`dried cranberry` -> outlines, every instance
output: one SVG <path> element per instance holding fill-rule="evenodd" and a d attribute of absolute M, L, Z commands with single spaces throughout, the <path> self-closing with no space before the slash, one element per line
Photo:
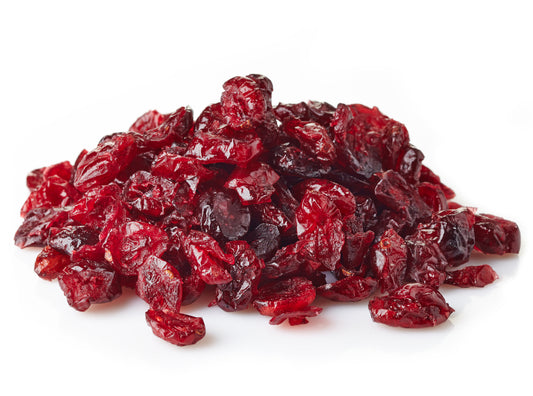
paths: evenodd
<path fill-rule="evenodd" d="M 85 245 L 95 245 L 99 241 L 97 232 L 89 227 L 81 225 L 83 226 L 68 226 L 63 228 L 58 232 L 49 238 L 48 242 L 51 247 L 63 253 L 70 255 Z"/>
<path fill-rule="evenodd" d="M 21 216 L 26 216 L 29 211 L 34 209 L 41 208 L 63 207 L 73 203 L 78 199 L 79 193 L 70 182 L 65 180 L 59 176 L 49 176 L 38 188 L 31 192 L 28 198 L 25 202 L 21 210 Z"/>
<path fill-rule="evenodd" d="M 310 280 L 300 277 L 295 277 L 280 281 L 264 287 L 259 290 L 259 294 L 253 304 L 260 314 L 267 316 L 277 316 L 283 313 L 290 312 L 299 311 L 305 308 L 313 302 L 316 296 L 315 288 Z"/>
<path fill-rule="evenodd" d="M 190 345 L 194 344 L 200 340 L 205 336 L 205 326 L 202 318 L 181 314 L 170 314 L 152 309 L 146 311 L 146 320 L 155 335 L 160 338 L 175 345 L 182 346 Z"/>
<path fill-rule="evenodd" d="M 263 150 L 263 146 L 260 137 L 249 136 L 244 139 L 230 138 L 209 133 L 202 133 L 195 136 L 189 146 L 185 155 L 197 159 L 203 164 L 222 163 L 245 165 L 260 154 Z"/>
<path fill-rule="evenodd" d="M 21 248 L 32 246 L 39 246 L 44 247 L 47 243 L 50 234 L 50 230 L 54 228 L 61 228 L 68 220 L 68 211 L 64 208 L 36 208 L 27 213 L 22 224 L 16 231 L 14 239 L 16 245 Z"/>
<path fill-rule="evenodd" d="M 136 283 L 136 293 L 152 307 L 150 308 L 172 314 L 178 314 L 181 306 L 182 298 L 182 280 L 177 269 L 165 261 L 155 256 L 149 256 L 138 269 L 138 277 Z"/>
<path fill-rule="evenodd" d="M 326 284 L 317 288 L 318 294 L 333 301 L 354 302 L 363 300 L 369 297 L 374 291 L 377 285 L 377 281 L 370 277 L 364 277 L 354 275 L 335 281 L 336 282 Z"/>
<path fill-rule="evenodd" d="M 389 291 L 402 285 L 405 281 L 407 265 L 407 247 L 405 242 L 394 230 L 390 229 L 383 234 L 381 239 L 377 244 L 373 246 L 372 253 L 372 269 L 376 275 L 382 292 Z"/>
<path fill-rule="evenodd" d="M 53 176 L 56 176 L 68 182 L 71 180 L 72 176 L 73 168 L 69 161 L 65 161 L 60 163 L 37 169 L 33 170 L 27 175 L 26 182 L 27 186 L 31 192 L 39 189 L 46 180 Z"/>
<path fill-rule="evenodd" d="M 138 269 L 149 256 L 161 257 L 167 248 L 168 244 L 168 236 L 164 231 L 152 225 L 147 223 L 131 221 L 123 224 L 111 231 L 104 243 L 105 253 L 105 258 L 117 272 L 123 275 L 137 275 Z"/>
<path fill-rule="evenodd" d="M 129 129 L 129 131 L 143 133 L 158 127 L 166 120 L 168 116 L 160 113 L 156 110 L 150 110 L 139 117 Z"/>
<path fill-rule="evenodd" d="M 461 287 L 483 287 L 495 281 L 498 277 L 497 273 L 488 265 L 482 265 L 478 266 L 470 266 L 456 270 L 447 272 L 446 276 L 445 283 Z"/>
<path fill-rule="evenodd" d="M 377 322 L 392 326 L 411 328 L 418 328 L 435 326 L 445 321 L 454 311 L 446 302 L 441 294 L 435 289 L 429 286 L 417 283 L 409 283 L 391 292 L 387 296 L 377 297 L 373 299 L 369 302 L 369 308 L 373 320 Z"/>
<path fill-rule="evenodd" d="M 443 284 L 446 278 L 446 268 L 448 263 L 437 242 L 430 240 L 426 240 L 420 233 L 416 233 L 412 236 L 406 238 L 406 242 L 409 254 L 407 268 L 407 278 L 414 282 L 421 283 L 438 288 Z"/>
<path fill-rule="evenodd" d="M 519 229 L 516 223 L 499 217 L 487 214 L 476 214 L 474 227 L 475 239 L 475 248 L 486 254 L 494 254 L 519 253 L 521 238 Z"/>
<path fill-rule="evenodd" d="M 313 122 L 305 122 L 295 119 L 288 119 L 283 125 L 283 129 L 287 134 L 295 139 L 299 142 L 301 147 L 307 154 L 312 156 L 322 164 L 327 165 L 331 164 L 336 159 L 336 152 L 334 144 L 329 135 L 325 127 Z"/>
<path fill-rule="evenodd" d="M 45 246 L 43 250 L 39 253 L 36 259 L 34 269 L 37 275 L 44 279 L 49 280 L 55 279 L 67 265 L 69 265 L 71 261 L 69 256 L 54 249 L 49 246 Z"/>
<path fill-rule="evenodd" d="M 278 325 L 282 323 L 288 319 L 289 324 L 292 326 L 296 325 L 307 324 L 308 322 L 307 318 L 316 316 L 322 312 L 322 308 L 314 306 L 308 306 L 308 307 L 295 311 L 284 312 L 271 318 L 268 324 L 274 325 Z"/>
<path fill-rule="evenodd" d="M 123 190 L 123 200 L 132 208 L 148 216 L 157 217 L 161 217 L 168 213 L 173 206 L 173 202 L 176 186 L 171 180 L 162 177 L 154 176 L 150 172 L 140 171 L 133 174 L 126 183 Z"/>
<path fill-rule="evenodd" d="M 267 260 L 271 258 L 279 248 L 280 244 L 280 233 L 278 227 L 272 224 L 265 223 L 261 223 L 252 231 L 248 234 L 247 238 L 249 241 L 251 247 L 255 252 L 258 257 L 264 260 Z"/>
<path fill-rule="evenodd" d="M 174 112 L 163 116 L 164 120 L 158 125 L 148 130 L 144 131 L 140 138 L 137 141 L 137 146 L 141 151 L 152 150 L 156 150 L 176 142 L 182 142 L 191 132 L 193 124 L 193 117 L 192 110 L 187 107 L 181 107 Z"/>
<path fill-rule="evenodd" d="M 279 176 L 271 167 L 264 163 L 253 163 L 244 168 L 236 168 L 225 183 L 225 187 L 236 191 L 241 201 L 245 205 L 266 203 L 271 201 L 271 196 L 275 191 L 275 183 L 279 180 Z"/>
<path fill-rule="evenodd" d="M 235 263 L 231 266 L 229 271 L 232 279 L 232 281 L 228 283 L 216 286 L 216 302 L 220 308 L 228 312 L 242 310 L 246 309 L 252 302 L 257 293 L 257 289 L 259 282 L 262 268 L 264 267 L 264 262 L 260 259 L 246 242 L 242 241 L 233 241 L 227 243 L 225 247 L 227 251 L 235 257 Z"/>
<path fill-rule="evenodd" d="M 110 268 L 104 264 L 87 260 L 82 261 L 75 262 L 64 268 L 58 277 L 59 284 L 67 299 L 68 304 L 79 311 L 84 311 L 88 309 L 91 304 L 110 302 L 121 295 L 121 288 L 118 275 Z"/>

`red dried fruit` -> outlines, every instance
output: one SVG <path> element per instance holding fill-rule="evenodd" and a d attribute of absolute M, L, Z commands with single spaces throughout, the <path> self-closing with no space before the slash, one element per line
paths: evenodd
<path fill-rule="evenodd" d="M 393 290 L 405 283 L 405 279 L 407 266 L 407 247 L 405 242 L 394 230 L 390 229 L 383 234 L 381 239 L 377 244 L 373 246 L 372 252 L 371 265 L 373 271 L 376 275 L 378 281 L 382 292 Z"/>
<path fill-rule="evenodd" d="M 316 296 L 316 292 L 312 282 L 302 277 L 295 277 L 284 280 L 275 282 L 267 286 L 260 288 L 258 296 L 253 303 L 254 307 L 258 310 L 260 314 L 274 317 L 284 313 L 299 311 L 305 308 L 313 302 Z"/>
<path fill-rule="evenodd" d="M 146 312 L 146 320 L 155 335 L 160 338 L 175 345 L 182 346 L 190 345 L 194 344 L 200 340 L 205 336 L 205 325 L 202 318 L 181 314 L 168 314 L 161 311 L 151 309 Z"/>
<path fill-rule="evenodd" d="M 231 282 L 217 286 L 215 299 L 218 306 L 224 310 L 229 312 L 247 309 L 252 302 L 257 293 L 257 289 L 259 282 L 262 268 L 264 268 L 264 262 L 260 259 L 246 242 L 242 241 L 233 241 L 227 243 L 225 247 L 227 252 L 235 257 L 235 261 L 229 270 L 232 280 Z"/>
<path fill-rule="evenodd" d="M 411 144 L 407 127 L 372 108 L 357 104 L 332 106 L 325 102 L 312 101 L 271 106 L 272 82 L 264 76 L 253 74 L 226 81 L 220 102 L 206 107 L 195 122 L 191 108 L 181 107 L 169 115 L 152 110 L 138 118 L 128 131 L 104 136 L 93 151 L 82 150 L 73 166 L 67 161 L 33 170 L 25 181 L 31 192 L 21 211 L 25 219 L 14 236 L 17 247 L 44 246 L 35 263 L 35 272 L 46 280 L 57 277 L 70 305 L 85 311 L 91 304 L 109 301 L 120 295 L 122 286 L 132 288 L 151 306 L 145 317 L 156 335 L 176 345 L 192 345 L 205 335 L 203 319 L 180 314 L 180 307 L 198 300 L 207 284 L 214 285 L 215 299 L 210 303 L 228 311 L 244 310 L 251 304 L 263 315 L 272 316 L 270 323 L 304 324 L 323 309 L 311 305 L 317 293 L 330 300 L 351 302 L 369 298 L 378 286 L 385 295 L 374 298 L 369 304 L 373 320 L 395 326 L 424 327 L 442 323 L 453 311 L 437 290 L 443 283 L 482 287 L 498 278 L 488 265 L 451 270 L 468 260 L 473 249 L 490 254 L 519 253 L 520 233 L 516 223 L 494 216 L 482 214 L 450 201 L 455 195 L 424 163 L 424 154 Z"/>
<path fill-rule="evenodd" d="M 488 265 L 482 265 L 478 266 L 470 266 L 457 270 L 447 272 L 446 275 L 445 283 L 461 287 L 483 287 L 495 281 L 498 277 L 497 273 Z"/>
<path fill-rule="evenodd" d="M 165 261 L 155 256 L 149 256 L 138 269 L 138 275 L 136 283 L 136 293 L 149 304 L 151 308 L 165 313 L 174 314 L 179 314 L 182 301 L 182 280 L 177 269 Z"/>
<path fill-rule="evenodd" d="M 376 297 L 369 302 L 369 307 L 372 319 L 376 322 L 382 323 L 391 326 L 410 328 L 418 328 L 435 326 L 445 321 L 454 311 L 446 302 L 441 294 L 435 289 L 429 286 L 417 283 L 409 283 L 391 292 L 386 296 Z"/>
<path fill-rule="evenodd" d="M 317 288 L 318 294 L 333 301 L 350 302 L 362 301 L 372 295 L 375 290 L 377 285 L 377 281 L 370 277 L 364 277 L 353 275 L 321 286 Z"/>
<path fill-rule="evenodd" d="M 74 176 L 74 185 L 80 192 L 85 192 L 96 186 L 104 185 L 114 180 L 121 170 L 127 167 L 135 156 L 137 150 L 136 141 L 133 135 L 128 133 L 119 133 L 101 141 L 95 149 L 86 153 L 77 165 Z"/>
<path fill-rule="evenodd" d="M 330 270 L 334 270 L 339 262 L 344 241 L 344 234 L 342 230 L 343 225 L 340 212 L 334 203 L 324 193 L 310 190 L 306 192 L 296 213 L 297 234 L 300 241 L 306 241 L 305 248 L 308 252 L 310 257 L 314 257 L 316 261 L 322 263 L 324 267 Z"/>
<path fill-rule="evenodd" d="M 269 202 L 271 201 L 271 196 L 275 191 L 274 185 L 279 179 L 279 175 L 267 164 L 258 162 L 258 163 L 249 164 L 246 168 L 237 168 L 233 171 L 224 185 L 225 187 L 236 191 L 243 205 L 258 204 Z"/>
<path fill-rule="evenodd" d="M 191 230 L 187 236 L 182 230 L 177 230 L 177 235 L 180 240 L 186 257 L 190 264 L 197 272 L 200 277 L 205 283 L 214 285 L 227 283 L 233 280 L 231 275 L 226 269 L 224 264 L 233 265 L 235 260 L 233 255 L 224 253 L 216 241 L 206 233 Z"/>
<path fill-rule="evenodd" d="M 64 268 L 58 277 L 59 284 L 67 299 L 68 304 L 79 311 L 84 311 L 88 309 L 91 304 L 110 302 L 121 295 L 121 287 L 118 274 L 110 268 L 104 264 L 88 260 L 83 261 L 75 262 Z"/>
<path fill-rule="evenodd" d="M 35 273 L 40 277 L 47 280 L 51 280 L 57 278 L 58 276 L 65 267 L 71 263 L 70 257 L 54 249 L 49 246 L 45 246 L 43 250 L 39 253 L 36 259 L 34 269 Z"/>
<path fill-rule="evenodd" d="M 269 324 L 274 325 L 279 325 L 288 319 L 289 324 L 292 326 L 296 325 L 307 324 L 308 322 L 307 318 L 316 316 L 322 312 L 322 308 L 314 306 L 309 306 L 305 308 L 297 311 L 285 312 L 275 316 L 270 319 Z"/>
<path fill-rule="evenodd" d="M 499 217 L 487 214 L 476 214 L 474 227 L 475 239 L 475 248 L 486 254 L 500 254 L 513 253 L 518 254 L 520 249 L 521 237 L 519 229 L 516 223 Z"/>
<path fill-rule="evenodd" d="M 137 275 L 138 269 L 149 256 L 161 257 L 166 250 L 168 245 L 168 236 L 164 231 L 157 227 L 147 223 L 131 221 L 111 230 L 108 236 L 104 242 L 105 254 L 105 258 L 115 270 L 121 274 L 126 276 Z"/>

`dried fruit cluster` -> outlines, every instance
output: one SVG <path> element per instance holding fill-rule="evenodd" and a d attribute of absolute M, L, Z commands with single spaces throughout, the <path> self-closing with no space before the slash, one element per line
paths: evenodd
<path fill-rule="evenodd" d="M 122 287 L 133 288 L 150 306 L 145 318 L 156 335 L 176 345 L 194 344 L 205 335 L 204 320 L 180 313 L 180 307 L 196 300 L 207 285 L 213 285 L 215 296 L 211 304 L 230 312 L 254 307 L 272 323 L 303 324 L 323 310 L 313 304 L 317 294 L 334 301 L 359 301 L 373 296 L 368 306 L 373 320 L 393 326 L 422 327 L 443 323 L 453 311 L 438 290 L 442 284 L 482 287 L 498 278 L 489 265 L 455 268 L 467 262 L 474 248 L 486 254 L 519 253 L 520 235 L 516 223 L 497 217 L 479 213 L 450 201 L 455 195 L 423 162 L 423 153 L 410 144 L 406 126 L 383 115 L 378 109 L 357 104 L 333 106 L 316 101 L 271 106 L 272 82 L 262 75 L 230 78 L 225 84 L 220 103 L 208 106 L 194 122 L 191 109 L 183 107 L 168 115 L 152 110 L 141 116 L 127 131 L 103 137 L 94 150 L 81 152 L 74 165 L 64 162 L 32 171 L 26 179 L 31 193 L 21 211 L 24 221 L 16 233 L 15 242 L 19 247 L 44 246 L 36 260 L 35 270 L 44 280 L 57 278 L 70 306 L 84 312 L 91 304 L 111 301 L 120 295 Z"/>

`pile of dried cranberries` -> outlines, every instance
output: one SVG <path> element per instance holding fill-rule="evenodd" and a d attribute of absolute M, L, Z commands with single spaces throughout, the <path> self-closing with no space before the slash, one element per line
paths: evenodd
<path fill-rule="evenodd" d="M 170 115 L 151 110 L 138 118 L 128 131 L 105 136 L 92 151 L 82 151 L 73 165 L 66 161 L 30 172 L 26 182 L 31 192 L 20 213 L 25 218 L 14 238 L 18 247 L 44 246 L 36 260 L 35 272 L 48 281 L 57 278 L 70 306 L 82 312 L 92 304 L 108 302 L 120 296 L 122 287 L 134 288 L 137 294 L 150 305 L 145 318 L 156 335 L 176 345 L 192 345 L 206 334 L 203 319 L 180 313 L 181 306 L 195 302 L 208 284 L 214 289 L 213 304 L 227 311 L 243 310 L 252 306 L 273 323 L 304 324 L 323 310 L 313 304 L 317 295 L 336 301 L 359 301 L 372 297 L 369 307 L 372 320 L 390 325 L 413 328 L 440 325 L 453 311 L 438 290 L 442 284 L 483 287 L 498 277 L 489 265 L 458 267 L 467 262 L 474 249 L 487 254 L 519 253 L 520 233 L 516 223 L 453 203 L 454 192 L 442 183 L 437 175 L 424 165 L 422 152 L 410 144 L 406 126 L 385 116 L 377 109 L 357 104 L 332 106 L 322 102 L 271 105 L 272 81 L 261 75 L 230 78 L 224 85 L 220 102 L 207 107 L 194 122 L 192 110 L 183 106 Z"/>

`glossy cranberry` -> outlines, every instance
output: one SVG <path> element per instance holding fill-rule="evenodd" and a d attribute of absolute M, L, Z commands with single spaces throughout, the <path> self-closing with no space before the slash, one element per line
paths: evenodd
<path fill-rule="evenodd" d="M 114 180 L 121 170 L 127 167 L 135 156 L 137 150 L 136 141 L 133 135 L 128 133 L 114 134 L 109 138 L 104 140 L 93 150 L 85 154 L 78 164 L 74 176 L 74 185 L 79 191 L 84 192 L 96 186 L 104 185 Z"/>
<path fill-rule="evenodd" d="M 190 345 L 194 344 L 200 340 L 205 336 L 205 325 L 202 318 L 190 316 L 185 314 L 171 314 L 151 309 L 146 312 L 146 320 L 155 335 L 160 338 L 175 345 L 182 346 Z"/>
<path fill-rule="evenodd" d="M 408 248 L 407 278 L 413 282 L 422 283 L 438 289 L 442 283 L 443 284 L 446 278 L 446 268 L 448 263 L 437 242 L 425 239 L 420 233 L 416 233 L 406 239 L 406 243 Z"/>
<path fill-rule="evenodd" d="M 78 199 L 79 193 L 70 182 L 65 180 L 59 176 L 50 176 L 36 189 L 32 191 L 21 209 L 21 216 L 26 216 L 29 211 L 34 209 L 41 208 L 63 207 L 73 203 Z"/>
<path fill-rule="evenodd" d="M 149 256 L 161 257 L 166 250 L 168 245 L 168 236 L 164 231 L 150 224 L 142 222 L 131 221 L 123 224 L 111 231 L 104 243 L 105 253 L 105 258 L 116 271 L 123 275 L 137 275 L 138 269 Z"/>
<path fill-rule="evenodd" d="M 68 211 L 64 208 L 36 208 L 27 213 L 22 224 L 17 230 L 14 237 L 15 244 L 21 248 L 32 246 L 37 246 L 44 247 L 47 243 L 51 229 L 59 229 L 68 222 Z"/>
<path fill-rule="evenodd" d="M 176 186 L 172 180 L 163 177 L 155 176 L 148 172 L 140 171 L 133 174 L 125 184 L 122 194 L 124 202 L 131 208 L 136 210 L 148 216 L 157 217 L 163 216 L 169 212 L 173 206 L 173 201 L 175 194 Z"/>
<path fill-rule="evenodd" d="M 71 180 L 72 176 L 73 168 L 69 161 L 65 161 L 60 163 L 37 169 L 33 170 L 27 175 L 26 182 L 27 186 L 31 192 L 39 189 L 46 180 L 53 176 L 56 176 L 68 182 Z"/>
<path fill-rule="evenodd" d="M 173 143 L 186 141 L 192 131 L 193 123 L 193 113 L 191 109 L 187 107 L 181 107 L 171 114 L 163 115 L 164 119 L 160 124 L 153 128 L 143 131 L 139 139 L 137 139 L 137 146 L 140 151 L 152 150 L 156 150 L 169 145 Z"/>
<path fill-rule="evenodd" d="M 287 319 L 291 326 L 299 325 L 308 323 L 307 317 L 314 317 L 321 313 L 323 309 L 319 307 L 313 306 L 308 306 L 308 307 L 295 311 L 284 312 L 271 318 L 268 324 L 275 325 L 279 325 Z"/>
<path fill-rule="evenodd" d="M 202 163 L 206 164 L 219 163 L 223 163 L 245 165 L 260 154 L 263 150 L 263 146 L 260 137 L 249 136 L 244 139 L 230 138 L 210 133 L 202 133 L 195 136 L 189 146 L 185 155 L 192 158 L 195 158 Z"/>
<path fill-rule="evenodd" d="M 42 278 L 47 280 L 51 280 L 57 278 L 58 276 L 65 267 L 71 263 L 70 257 L 69 256 L 54 249 L 49 246 L 45 246 L 43 250 L 39 253 L 36 259 L 34 269 L 35 273 Z"/>
<path fill-rule="evenodd" d="M 295 196 L 302 198 L 306 191 L 317 191 L 327 196 L 335 205 L 339 210 L 342 216 L 346 217 L 354 214 L 356 209 L 356 203 L 354 195 L 350 191 L 350 190 L 343 186 L 325 179 L 307 179 L 294 187 Z"/>
<path fill-rule="evenodd" d="M 247 238 L 249 241 L 251 247 L 259 258 L 266 260 L 270 259 L 278 250 L 280 246 L 280 233 L 278 227 L 272 224 L 265 223 L 261 223 L 252 231 L 248 234 Z"/>
<path fill-rule="evenodd" d="M 521 237 L 519 229 L 516 223 L 499 217 L 487 214 L 476 214 L 474 227 L 475 239 L 475 248 L 486 254 L 500 254 L 513 253 L 518 254 L 520 249 Z"/>
<path fill-rule="evenodd" d="M 435 326 L 447 320 L 450 315 L 454 310 L 446 302 L 443 296 L 435 289 L 429 286 L 417 283 L 410 283 L 392 291 L 388 295 L 380 297 L 376 297 L 369 302 L 369 307 L 372 319 L 376 322 L 382 323 L 391 326 L 410 328 L 418 328 Z"/>
<path fill-rule="evenodd" d="M 182 279 L 177 269 L 165 261 L 155 256 L 149 256 L 138 269 L 138 275 L 136 283 L 136 293 L 152 307 L 150 308 L 172 314 L 178 314 L 182 303 Z"/>
<path fill-rule="evenodd" d="M 274 149 L 271 160 L 272 164 L 278 173 L 285 176 L 292 176 L 308 178 L 319 178 L 327 174 L 331 169 L 329 166 L 323 165 L 311 156 L 299 148 L 289 143 L 286 143 Z"/>
<path fill-rule="evenodd" d="M 229 312 L 247 309 L 257 294 L 257 289 L 260 279 L 261 271 L 264 267 L 264 263 L 262 259 L 258 258 L 253 249 L 245 241 L 233 241 L 227 243 L 225 247 L 227 252 L 235 257 L 235 261 L 229 270 L 232 279 L 231 282 L 217 286 L 215 299 L 218 306 L 224 310 Z"/>
<path fill-rule="evenodd" d="M 236 191 L 242 203 L 246 205 L 266 203 L 271 201 L 271 195 L 276 191 L 274 186 L 280 177 L 268 164 L 258 162 L 250 164 L 245 168 L 236 168 L 231 174 L 225 184 L 225 187 Z"/>
<path fill-rule="evenodd" d="M 360 301 L 369 298 L 375 290 L 377 286 L 377 281 L 370 277 L 363 277 L 355 275 L 352 275 L 334 282 L 326 284 L 317 288 L 318 294 L 333 301 L 352 302 Z"/>
<path fill-rule="evenodd" d="M 98 232 L 86 226 L 68 226 L 63 228 L 48 239 L 49 246 L 65 254 L 72 255 L 74 251 L 78 250 L 85 245 L 96 245 L 99 241 Z"/>
<path fill-rule="evenodd" d="M 79 311 L 86 311 L 92 304 L 109 302 L 117 298 L 121 295 L 121 288 L 118 275 L 111 268 L 104 264 L 87 260 L 74 262 L 62 270 L 58 277 L 59 284 L 67 299 L 68 304 Z"/>
<path fill-rule="evenodd" d="M 423 182 L 418 185 L 418 192 L 423 201 L 430 207 L 433 212 L 437 212 L 443 210 L 448 210 L 448 203 L 446 197 L 444 193 L 439 185 L 427 182 Z"/>
<path fill-rule="evenodd" d="M 499 278 L 496 272 L 488 265 L 482 265 L 478 266 L 469 266 L 456 270 L 447 272 L 445 282 L 447 284 L 462 287 L 483 287 L 493 282 Z"/>
<path fill-rule="evenodd" d="M 145 113 L 137 119 L 134 123 L 129 129 L 129 131 L 141 133 L 147 132 L 160 126 L 168 117 L 168 116 L 160 113 L 156 110 L 150 110 Z"/>
<path fill-rule="evenodd" d="M 284 280 L 275 282 L 260 289 L 259 294 L 253 304 L 260 314 L 268 316 L 277 316 L 283 313 L 290 312 L 299 311 L 310 305 L 314 300 L 316 296 L 315 288 L 310 280 L 300 277 L 295 277 Z"/>
<path fill-rule="evenodd" d="M 380 288 L 382 292 L 393 290 L 405 283 L 406 272 L 407 268 L 407 257 L 408 251 L 405 241 L 393 230 L 389 229 L 383 235 L 378 243 L 373 246 L 371 259 L 372 269 L 376 275 Z"/>
<path fill-rule="evenodd" d="M 291 137 L 297 140 L 304 151 L 322 164 L 329 165 L 336 159 L 336 152 L 335 147 L 325 127 L 313 122 L 305 122 L 295 119 L 289 119 L 283 125 L 283 130 Z"/>
<path fill-rule="evenodd" d="M 438 176 L 430 169 L 426 166 L 422 164 L 421 169 L 420 178 L 420 182 L 428 182 L 432 184 L 438 185 L 445 195 L 446 199 L 450 200 L 455 197 L 455 192 L 450 188 L 442 183 L 439 176 Z"/>

